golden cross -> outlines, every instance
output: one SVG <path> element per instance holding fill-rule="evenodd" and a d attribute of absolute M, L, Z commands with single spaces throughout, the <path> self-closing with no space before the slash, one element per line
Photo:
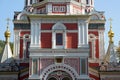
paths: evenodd
<path fill-rule="evenodd" d="M 10 19 L 9 18 L 5 19 L 7 20 L 7 27 L 8 29 Z"/>
<path fill-rule="evenodd" d="M 112 18 L 109 19 L 110 23 L 110 30 L 112 27 Z"/>

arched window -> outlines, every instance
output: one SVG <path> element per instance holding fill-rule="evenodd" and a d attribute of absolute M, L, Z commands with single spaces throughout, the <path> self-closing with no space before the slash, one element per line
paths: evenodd
<path fill-rule="evenodd" d="M 56 45 L 63 45 L 63 34 L 61 33 L 56 33 Z"/>
<path fill-rule="evenodd" d="M 56 23 L 52 28 L 52 44 L 53 42 L 52 48 L 65 48 L 66 46 L 66 38 L 65 40 L 66 36 L 66 28 L 64 24 L 60 23 Z"/>

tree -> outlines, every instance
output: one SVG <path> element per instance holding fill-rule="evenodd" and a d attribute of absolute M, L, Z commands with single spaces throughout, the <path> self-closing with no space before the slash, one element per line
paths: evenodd
<path fill-rule="evenodd" d="M 1 58 L 3 51 L 3 50 L 5 46 L 5 41 L 1 40 L 0 40 L 0 58 Z M 13 44 L 14 43 L 10 42 L 10 46 L 13 52 Z"/>

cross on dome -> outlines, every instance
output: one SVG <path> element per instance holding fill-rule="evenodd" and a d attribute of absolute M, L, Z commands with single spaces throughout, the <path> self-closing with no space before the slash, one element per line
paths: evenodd
<path fill-rule="evenodd" d="M 113 22 L 112 18 L 109 18 L 110 24 L 110 30 L 112 27 L 112 20 Z"/>
<path fill-rule="evenodd" d="M 7 30 L 9 27 L 10 18 L 5 19 L 7 20 Z"/>

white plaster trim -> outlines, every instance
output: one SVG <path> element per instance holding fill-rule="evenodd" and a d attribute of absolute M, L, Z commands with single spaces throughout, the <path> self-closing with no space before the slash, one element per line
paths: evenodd
<path fill-rule="evenodd" d="M 88 57 L 90 55 L 87 53 L 38 53 L 40 54 L 36 53 L 32 53 L 28 56 L 37 58 L 40 57 L 46 57 L 44 56 L 49 57 L 55 56 L 53 57 L 58 56 L 64 56 L 75 57 L 79 56 L 77 57 L 82 57 L 83 56 Z"/>
<path fill-rule="evenodd" d="M 96 40 L 96 36 L 93 34 L 89 34 L 89 41 L 91 42 L 92 46 L 92 58 L 90 58 L 95 60 L 97 58 L 95 57 L 96 51 L 96 46 L 95 42 Z M 91 37 L 92 37 L 92 38 L 91 39 Z"/>
<path fill-rule="evenodd" d="M 99 32 L 99 47 L 100 59 L 102 60 L 105 55 L 104 40 L 104 32 L 105 31 L 101 30 Z"/>
<path fill-rule="evenodd" d="M 52 47 L 54 49 L 56 48 L 61 49 L 66 48 L 66 44 L 65 40 L 66 36 L 66 26 L 63 24 L 59 22 L 57 22 L 54 26 L 53 24 L 52 31 L 52 44 L 53 42 Z M 63 36 L 63 45 L 60 46 L 56 45 L 56 35 L 57 33 L 61 33 Z"/>
<path fill-rule="evenodd" d="M 79 76 L 75 70 L 73 70 L 75 69 L 65 64 L 56 64 L 58 65 L 54 64 L 52 65 L 51 65 L 44 69 L 40 77 L 42 79 L 44 75 L 45 74 L 46 74 L 44 78 L 44 80 L 47 80 L 48 75 L 53 72 L 58 70 L 62 70 L 68 73 L 69 73 L 72 78 L 72 80 L 75 80 L 75 78 L 79 77 Z M 58 68 L 60 67 L 58 66 L 64 66 L 62 67 Z M 54 66 L 55 68 L 56 69 L 53 68 Z M 71 71 L 69 71 L 70 68 Z M 71 73 L 72 70 L 73 73 Z M 62 68 L 65 67 L 67 68 Z M 74 72 L 74 76 L 73 74 Z"/>
<path fill-rule="evenodd" d="M 14 49 L 13 56 L 18 59 L 19 59 L 19 57 L 20 51 L 19 53 L 20 45 L 20 30 L 15 30 L 14 33 Z"/>

